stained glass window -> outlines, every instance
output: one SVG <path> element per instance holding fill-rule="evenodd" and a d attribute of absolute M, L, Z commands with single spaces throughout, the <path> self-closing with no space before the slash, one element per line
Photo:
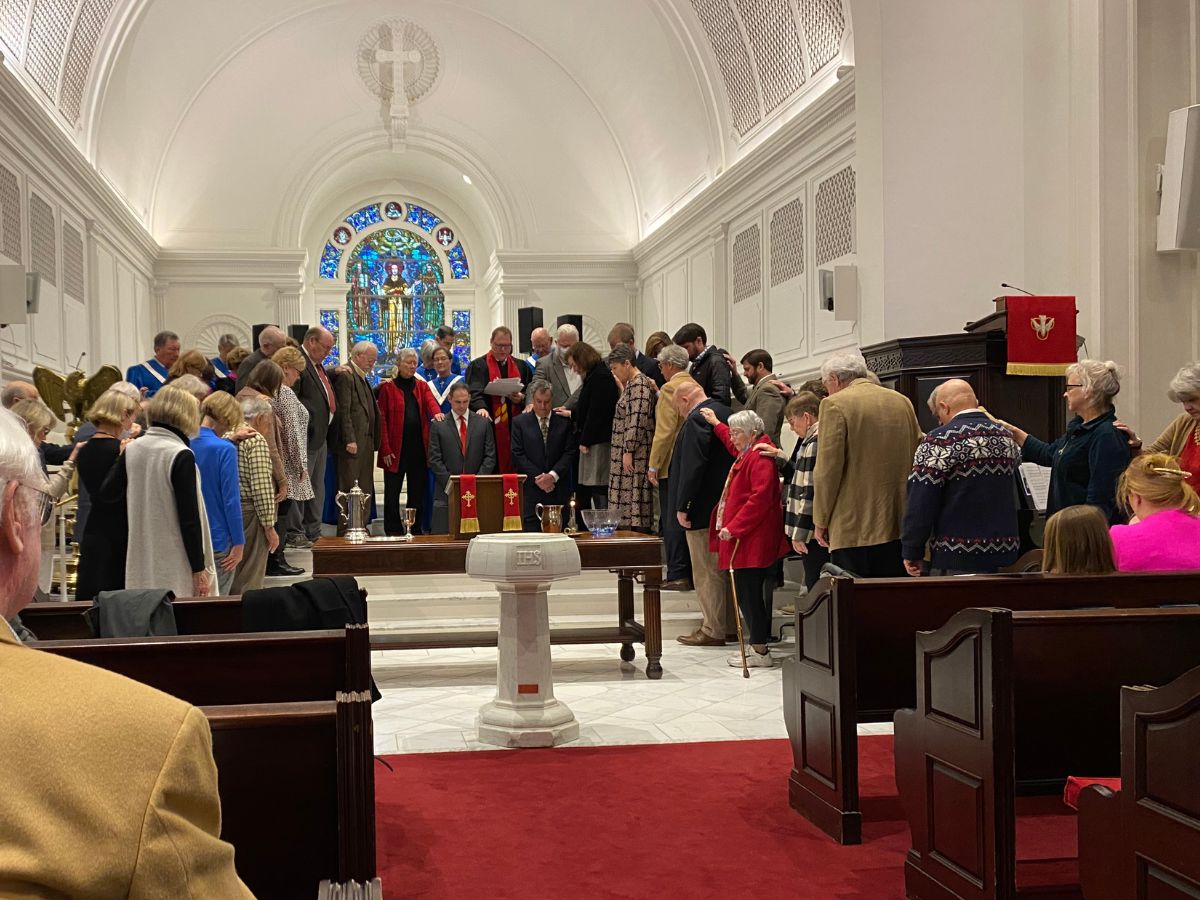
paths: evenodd
<path fill-rule="evenodd" d="M 440 218 L 429 211 L 421 207 L 410 203 L 408 211 L 408 221 L 429 233 L 433 232 L 441 222 Z"/>
<path fill-rule="evenodd" d="M 469 277 L 469 268 L 465 252 L 461 243 L 457 243 L 447 254 L 453 278 L 458 279 Z"/>
<path fill-rule="evenodd" d="M 340 348 L 341 312 L 336 309 L 321 309 L 320 314 L 320 324 L 333 335 L 334 341 L 332 349 L 323 362 L 323 366 L 335 366 L 340 364 Z"/>
<path fill-rule="evenodd" d="M 404 217 L 403 206 L 399 201 L 392 201 L 387 203 L 384 210 L 385 216 L 389 219 L 400 219 Z"/>
<path fill-rule="evenodd" d="M 333 280 L 336 279 L 343 251 L 332 244 L 327 242 L 322 255 L 319 268 L 321 278 L 329 279 Z"/>
<path fill-rule="evenodd" d="M 378 204 L 374 204 L 363 208 L 353 213 L 344 220 L 355 228 L 355 232 L 360 232 L 381 221 L 380 213 Z"/>
<path fill-rule="evenodd" d="M 453 310 L 452 326 L 456 331 L 453 353 L 461 368 L 464 373 L 471 360 L 471 312 L 467 310 Z"/>
<path fill-rule="evenodd" d="M 370 340 L 379 347 L 379 356 L 371 379 L 373 383 L 390 376 L 394 368 L 398 351 L 405 347 L 419 348 L 445 320 L 444 298 L 438 285 L 445 279 L 442 266 L 435 248 L 421 236 L 400 228 L 388 228 L 372 233 L 357 244 L 347 259 L 346 278 L 348 285 L 346 321 L 348 347 L 361 340 Z"/>

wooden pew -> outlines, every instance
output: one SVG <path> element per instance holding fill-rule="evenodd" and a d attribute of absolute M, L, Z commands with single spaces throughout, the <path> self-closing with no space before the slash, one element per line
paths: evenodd
<path fill-rule="evenodd" d="M 375 882 L 374 794 L 370 694 L 338 692 L 334 701 L 202 707 L 211 727 L 222 807 L 222 838 L 234 844 L 237 872 L 259 900 L 315 897 L 322 883 Z"/>
<path fill-rule="evenodd" d="M 365 626 L 347 626 L 344 631 L 313 631 L 186 635 L 132 638 L 101 638 L 33 642 L 30 646 L 122 674 L 198 706 L 312 701 L 332 698 L 337 691 L 370 690 L 369 628 Z"/>
<path fill-rule="evenodd" d="M 915 705 L 914 634 L 939 627 L 959 610 L 982 606 L 1027 610 L 1107 606 L 1135 608 L 1200 601 L 1200 573 L 1144 573 L 1103 576 L 1000 575 L 953 578 L 854 579 L 824 578 L 796 602 L 797 653 L 783 662 L 784 715 L 795 758 L 788 785 L 791 806 L 841 843 L 860 843 L 862 815 L 858 787 L 857 723 L 890 720 L 896 710 Z"/>
<path fill-rule="evenodd" d="M 240 596 L 203 598 L 185 597 L 172 600 L 178 633 L 182 635 L 238 633 L 243 630 Z M 94 605 L 89 601 L 57 602 L 51 601 L 28 604 L 20 613 L 22 621 L 41 641 L 89 639 L 93 635 L 84 614 Z"/>
<path fill-rule="evenodd" d="M 1200 659 L 1200 608 L 1168 609 L 1011 612 L 1003 609 L 973 609 L 959 612 L 939 630 L 916 635 L 916 709 L 899 711 L 895 717 L 896 777 L 913 841 L 904 866 L 907 896 L 924 900 L 1008 900 L 1019 896 L 1080 897 L 1073 815 L 1060 799 L 1067 776 L 1111 776 L 1119 770 L 1121 686 L 1128 684 L 1163 684 L 1196 666 Z M 1027 840 L 1018 848 L 1018 814 L 1036 802 L 1041 819 L 1024 820 L 1041 828 L 1041 839 L 1063 845 L 1053 858 L 1039 859 Z M 1017 793 L 1055 795 L 1018 801 Z"/>
<path fill-rule="evenodd" d="M 207 710 L 213 727 L 223 813 L 223 832 L 236 847 L 239 871 L 258 897 L 314 897 L 320 878 L 371 882 L 376 876 L 374 813 L 373 733 L 370 702 L 370 640 L 368 626 L 351 626 L 339 631 L 271 632 L 33 642 L 30 646 L 104 668 L 163 691 Z M 336 825 L 323 856 L 313 850 L 312 867 L 307 864 L 309 840 L 301 831 L 320 815 L 326 815 L 326 830 Z M 305 767 L 319 764 L 322 752 L 337 763 L 339 773 L 328 802 L 328 781 L 309 795 L 310 776 Z M 289 711 L 289 705 L 328 704 L 326 719 L 333 714 L 333 702 L 340 695 L 352 698 L 353 715 L 342 714 L 336 727 L 311 711 Z M 332 735 L 324 752 L 311 747 L 294 755 L 287 735 L 309 743 L 326 730 Z M 309 876 L 319 864 L 322 875 L 297 894 L 287 876 L 289 866 Z M 214 716 L 211 708 L 262 707 Z M 291 808 L 299 808 L 303 814 L 289 819 Z M 243 872 L 243 860 L 248 860 L 250 876 Z M 267 886 L 260 893 L 252 878 Z"/>
<path fill-rule="evenodd" d="M 1079 795 L 1078 843 L 1081 883 L 1086 900 L 1123 900 L 1136 897 L 1163 898 L 1200 897 L 1200 781 L 1197 777 L 1197 756 L 1200 746 L 1200 668 L 1193 669 L 1160 689 L 1143 686 L 1121 688 L 1121 790 L 1115 793 L 1102 787 L 1085 788 Z"/>

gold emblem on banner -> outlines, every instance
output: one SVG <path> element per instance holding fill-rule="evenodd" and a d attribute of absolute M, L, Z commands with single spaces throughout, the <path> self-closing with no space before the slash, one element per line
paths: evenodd
<path fill-rule="evenodd" d="M 1046 341 L 1055 324 L 1055 319 L 1042 314 L 1037 317 L 1031 319 L 1031 326 L 1039 340 Z"/>

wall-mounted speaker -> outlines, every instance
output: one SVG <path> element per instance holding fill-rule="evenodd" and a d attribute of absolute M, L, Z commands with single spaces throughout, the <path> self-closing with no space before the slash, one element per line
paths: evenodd
<path fill-rule="evenodd" d="M 289 337 L 295 339 L 298 343 L 302 343 L 305 335 L 310 326 L 306 324 L 294 324 L 288 326 L 286 330 Z"/>
<path fill-rule="evenodd" d="M 26 285 L 26 295 L 25 297 L 27 314 L 36 314 L 39 309 L 41 280 L 41 274 L 37 272 L 30 272 L 25 275 Z"/>
<path fill-rule="evenodd" d="M 583 325 L 583 316 L 580 314 L 565 314 L 557 317 L 556 324 L 556 328 L 566 324 L 570 324 L 574 326 L 578 332 L 582 341 L 584 332 Z"/>
<path fill-rule="evenodd" d="M 1169 115 L 1166 148 L 1162 176 L 1161 194 L 1157 232 L 1157 250 L 1162 251 L 1174 251 L 1186 249 L 1200 249 L 1200 150 L 1200 104 L 1171 111 Z"/>
<path fill-rule="evenodd" d="M 543 308 L 534 306 L 518 308 L 518 352 L 526 355 L 532 352 L 532 346 L 530 338 L 532 331 L 543 326 Z"/>
<path fill-rule="evenodd" d="M 857 267 L 853 265 L 839 265 L 829 269 L 818 269 L 818 299 L 819 309 L 833 313 L 835 321 L 857 321 L 859 314 L 859 301 Z"/>
<path fill-rule="evenodd" d="M 28 282 L 24 268 L 19 264 L 3 262 L 0 266 L 0 324 L 25 324 L 28 309 L 27 300 Z"/>

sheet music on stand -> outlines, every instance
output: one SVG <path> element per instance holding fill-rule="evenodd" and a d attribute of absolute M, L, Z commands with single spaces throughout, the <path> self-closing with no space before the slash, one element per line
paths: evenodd
<path fill-rule="evenodd" d="M 1047 507 L 1051 468 L 1028 462 L 1024 462 L 1019 465 L 1019 470 L 1022 484 L 1027 495 L 1037 511 L 1044 513 Z"/>

